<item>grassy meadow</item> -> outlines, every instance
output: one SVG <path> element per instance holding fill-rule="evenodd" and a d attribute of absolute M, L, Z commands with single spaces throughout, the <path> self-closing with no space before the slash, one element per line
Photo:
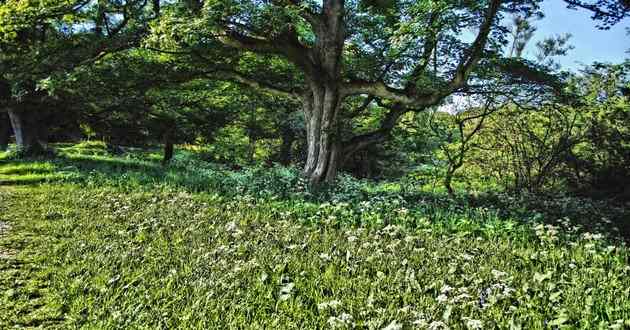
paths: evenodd
<path fill-rule="evenodd" d="M 629 230 L 627 205 L 562 196 L 530 196 L 517 198 L 491 191 L 460 193 L 455 200 L 420 179 L 379 183 L 342 176 L 337 186 L 311 191 L 297 169 L 276 166 L 235 169 L 204 161 L 202 152 L 179 151 L 170 165 L 161 166 L 159 151 L 132 150 L 121 156 L 111 156 L 99 142 L 59 146 L 57 159 L 14 160 L 9 153 L 0 154 L 0 328 L 173 329 L 495 329 L 630 329 L 630 251 L 626 242 Z"/>

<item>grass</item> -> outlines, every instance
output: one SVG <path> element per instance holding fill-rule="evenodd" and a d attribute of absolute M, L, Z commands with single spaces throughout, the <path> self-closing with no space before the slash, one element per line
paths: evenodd
<path fill-rule="evenodd" d="M 9 233 L 0 234 L 0 327 L 89 328 L 284 328 L 334 328 L 397 329 L 404 328 L 459 329 L 630 328 L 630 251 L 614 229 L 627 213 L 624 208 L 567 200 L 538 202 L 540 207 L 516 207 L 523 202 L 503 200 L 500 209 L 454 201 L 422 192 L 403 191 L 388 184 L 361 183 L 343 179 L 338 190 L 318 193 L 306 191 L 283 169 L 268 170 L 271 182 L 257 174 L 231 172 L 219 166 L 181 160 L 166 169 L 138 154 L 125 158 L 97 154 L 92 156 L 68 152 L 60 160 L 20 162 L 4 159 L 0 172 L 18 181 L 36 173 L 47 177 L 44 183 L 0 186 L 0 222 L 9 225 Z M 585 226 L 599 218 L 601 233 Z"/>

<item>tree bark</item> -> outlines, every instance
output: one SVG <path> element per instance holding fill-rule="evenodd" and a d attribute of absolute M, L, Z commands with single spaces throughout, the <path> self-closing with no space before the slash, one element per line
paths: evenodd
<path fill-rule="evenodd" d="M 281 126 L 281 137 L 282 141 L 279 152 L 275 158 L 277 162 L 285 166 L 290 165 L 292 158 L 292 152 L 293 144 L 296 139 L 295 132 L 289 127 Z"/>
<path fill-rule="evenodd" d="M 46 147 L 40 142 L 41 134 L 40 129 L 45 127 L 44 123 L 38 122 L 33 112 L 29 111 L 21 111 L 11 108 L 9 108 L 8 113 L 15 136 L 17 149 L 23 156 L 36 156 L 45 153 Z M 47 129 L 42 130 L 47 132 Z"/>
<path fill-rule="evenodd" d="M 449 197 L 453 198 L 455 195 L 453 187 L 452 189 L 452 184 L 453 172 L 450 170 L 449 170 L 446 175 L 443 182 L 449 196 Z"/>
<path fill-rule="evenodd" d="M 311 185 L 315 186 L 325 181 L 330 182 L 335 180 L 341 160 L 342 143 L 340 135 L 338 115 L 343 97 L 341 85 L 342 52 L 346 35 L 344 18 L 345 8 L 345 0 L 323 0 L 323 20 L 315 26 L 317 37 L 317 42 L 311 54 L 314 60 L 307 73 L 307 78 L 309 89 L 303 99 L 303 107 L 306 121 L 307 139 L 307 158 L 304 173 L 309 179 Z"/>
<path fill-rule="evenodd" d="M 338 115 L 341 100 L 339 89 L 334 84 L 322 85 L 312 84 L 310 95 L 306 96 L 303 104 L 306 120 L 307 142 L 307 159 L 304 172 L 312 185 L 317 185 L 325 181 L 332 182 L 336 178 L 341 158 L 341 153 L 342 145 L 339 134 Z"/>
<path fill-rule="evenodd" d="M 6 151 L 8 147 L 10 135 L 11 135 L 11 126 L 9 118 L 7 113 L 2 112 L 1 114 L 0 112 L 0 151 Z"/>
<path fill-rule="evenodd" d="M 173 157 L 174 151 L 174 146 L 172 138 L 172 133 L 169 131 L 165 133 L 164 138 L 164 153 L 162 163 L 164 165 L 166 165 L 170 162 Z"/>

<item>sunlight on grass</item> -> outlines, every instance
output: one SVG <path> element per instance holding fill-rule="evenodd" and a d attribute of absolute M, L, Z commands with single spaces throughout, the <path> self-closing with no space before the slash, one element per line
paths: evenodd
<path fill-rule="evenodd" d="M 630 268 L 627 264 L 628 250 L 624 245 L 607 242 L 601 235 L 574 233 L 571 225 L 525 225 L 482 216 L 476 219 L 445 222 L 423 217 L 415 226 L 347 226 L 348 206 L 331 204 L 296 209 L 249 198 L 226 199 L 177 191 L 124 194 L 111 189 L 84 189 L 74 186 L 41 186 L 1 194 L 8 215 L 18 233 L 45 232 L 44 236 L 30 237 L 20 258 L 35 258 L 45 271 L 31 274 L 32 287 L 15 287 L 10 295 L 4 294 L 5 323 L 10 320 L 49 322 L 58 318 L 62 309 L 67 314 L 61 324 L 71 327 L 87 323 L 100 328 L 120 327 L 239 328 L 287 328 L 297 324 L 309 324 L 308 328 L 349 327 L 382 328 L 393 322 L 422 328 L 443 323 L 459 328 L 471 319 L 487 327 L 508 327 L 512 324 L 528 328 L 543 328 L 547 324 L 575 324 L 582 328 L 621 324 L 630 318 Z M 43 312 L 27 303 L 33 294 L 50 309 Z M 399 207 L 381 217 L 407 217 L 409 212 Z M 367 218 L 381 213 L 365 204 Z"/>
<path fill-rule="evenodd" d="M 24 185 L 40 183 L 59 181 L 70 179 L 71 175 L 70 174 L 56 173 L 51 173 L 49 174 L 25 174 L 17 176 L 13 175 L 14 176 L 4 175 L 0 174 L 0 185 Z"/>
<path fill-rule="evenodd" d="M 55 166 L 51 163 L 46 162 L 44 163 L 26 163 L 10 162 L 1 165 L 0 170 L 0 175 L 21 175 L 25 174 L 48 173 L 55 171 Z"/>
<path fill-rule="evenodd" d="M 311 191 L 297 169 L 278 167 L 254 167 L 234 171 L 222 165 L 203 162 L 192 151 L 180 151 L 169 166 L 160 166 L 155 151 L 135 152 L 122 156 L 81 154 L 69 145 L 56 160 L 6 160 L 0 163 L 0 220 L 11 232 L 0 237 L 0 251 L 13 251 L 0 259 L 0 327 L 191 328 L 358 328 L 380 329 L 389 325 L 418 328 L 540 328 L 569 325 L 581 328 L 630 327 L 630 252 L 622 239 L 627 211 L 621 207 L 574 198 L 520 200 L 507 195 L 485 193 L 454 200 L 422 181 L 370 182 L 341 175 L 337 185 Z"/>

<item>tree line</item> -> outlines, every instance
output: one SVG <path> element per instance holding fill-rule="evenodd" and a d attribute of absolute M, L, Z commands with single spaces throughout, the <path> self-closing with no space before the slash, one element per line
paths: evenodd
<path fill-rule="evenodd" d="M 208 145 L 214 160 L 236 163 L 272 162 L 299 164 L 312 185 L 333 181 L 341 169 L 367 178 L 397 174 L 420 164 L 435 163 L 448 191 L 453 192 L 451 181 L 458 173 L 478 171 L 480 176 L 494 177 L 512 190 L 541 190 L 561 182 L 578 190 L 628 178 L 628 63 L 595 64 L 576 74 L 559 71 L 553 58 L 568 53 L 568 36 L 553 36 L 535 45 L 539 55 L 533 61 L 521 57 L 535 31 L 533 21 L 543 16 L 540 0 L 428 1 L 327 0 L 321 1 L 281 0 L 160 1 L 136 0 L 0 0 L 0 148 L 6 149 L 12 135 L 20 155 L 28 156 L 49 152 L 48 143 L 89 138 L 105 140 L 114 152 L 119 145 L 164 144 L 164 163 L 172 157 L 174 144 Z M 630 4 L 626 0 L 586 1 L 563 0 L 569 10 L 589 10 L 596 26 L 604 30 L 630 16 Z"/>

